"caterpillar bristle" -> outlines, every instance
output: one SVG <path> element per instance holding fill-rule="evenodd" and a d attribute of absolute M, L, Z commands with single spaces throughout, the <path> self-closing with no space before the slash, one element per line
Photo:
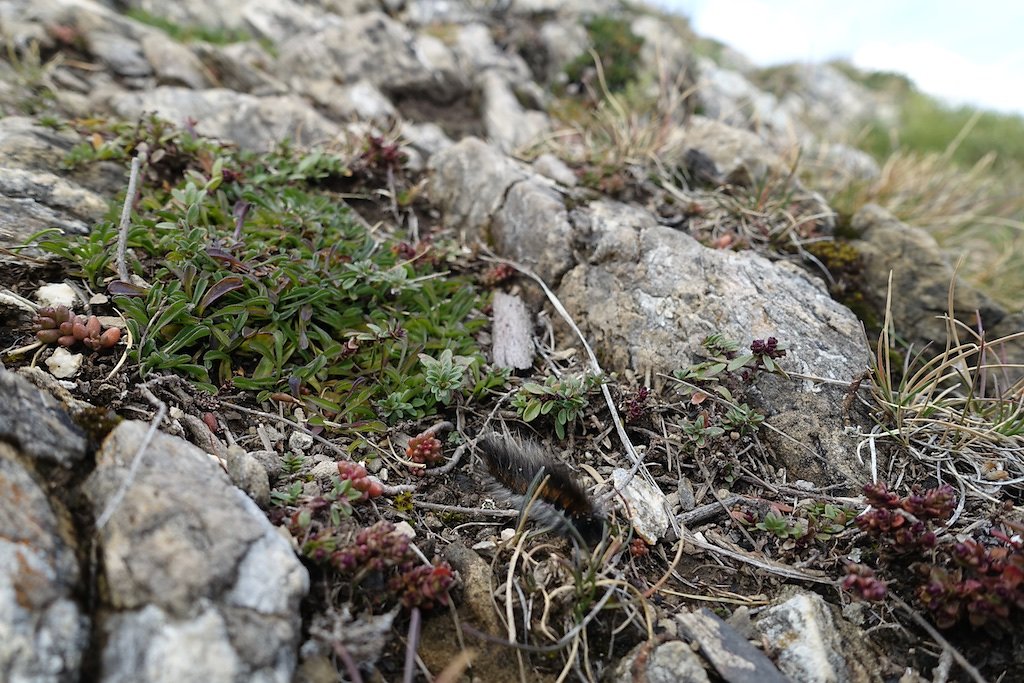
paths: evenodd
<path fill-rule="evenodd" d="M 522 504 L 531 485 L 543 470 L 542 483 L 537 492 L 539 499 L 559 511 L 588 543 L 599 540 L 604 530 L 604 521 L 589 494 L 576 479 L 570 470 L 532 442 L 517 442 L 495 435 L 488 435 L 478 440 L 477 446 L 488 472 L 495 481 Z M 553 520 L 556 527 L 561 527 L 557 520 Z"/>

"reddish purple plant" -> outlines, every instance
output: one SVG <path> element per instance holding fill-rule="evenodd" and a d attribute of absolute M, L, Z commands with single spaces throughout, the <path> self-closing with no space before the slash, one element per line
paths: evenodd
<path fill-rule="evenodd" d="M 623 408 L 625 415 L 625 422 L 628 424 L 634 424 L 644 417 L 650 408 L 647 404 L 652 390 L 645 386 L 641 386 L 626 399 Z"/>
<path fill-rule="evenodd" d="M 397 594 L 405 607 L 410 609 L 416 607 L 423 609 L 431 609 L 436 605 L 447 605 L 449 600 L 448 590 L 454 579 L 452 570 L 446 561 L 432 566 L 418 565 L 405 568 L 402 573 L 392 578 L 388 587 Z"/>
<path fill-rule="evenodd" d="M 842 587 L 865 601 L 881 601 L 887 595 L 887 584 L 875 577 L 874 571 L 863 565 L 850 563 L 847 567 L 847 575 L 842 582 Z"/>
<path fill-rule="evenodd" d="M 427 430 L 409 440 L 406 451 L 406 455 L 412 462 L 430 465 L 435 464 L 443 459 L 442 444 L 436 437 L 433 431 Z M 418 476 L 424 476 L 424 468 L 412 468 L 411 473 Z"/>
<path fill-rule="evenodd" d="M 776 337 L 769 337 L 765 340 L 757 339 L 753 340 L 750 346 L 752 352 L 755 356 L 772 358 L 774 360 L 782 357 L 786 355 L 786 350 L 779 347 L 779 343 Z"/>
<path fill-rule="evenodd" d="M 380 483 L 370 478 L 368 472 L 362 465 L 349 461 L 339 461 L 337 464 L 340 479 L 349 481 L 352 487 L 363 494 L 360 500 L 365 500 L 378 497 L 383 494 L 383 489 Z"/>
<path fill-rule="evenodd" d="M 39 308 L 35 323 L 37 331 L 35 336 L 43 343 L 57 343 L 65 348 L 80 343 L 93 350 L 108 349 L 116 345 L 121 339 L 121 330 L 115 326 L 103 330 L 98 318 L 94 316 L 75 315 L 65 306 Z"/>
<path fill-rule="evenodd" d="M 381 571 L 408 561 L 409 549 L 409 538 L 397 531 L 391 522 L 381 521 L 358 532 L 353 543 L 334 552 L 330 558 L 331 564 L 340 571 L 345 572 Z"/>
<path fill-rule="evenodd" d="M 909 587 L 940 628 L 949 628 L 966 619 L 971 625 L 1012 628 L 1013 620 L 1024 612 L 1024 548 L 1020 539 L 994 527 L 983 537 L 978 534 L 960 541 L 946 540 L 940 543 L 932 524 L 944 524 L 956 507 L 956 494 L 950 486 L 942 486 L 924 491 L 917 489 L 904 498 L 890 492 L 884 484 L 864 486 L 864 496 L 873 507 L 856 519 L 860 529 L 879 542 L 879 558 L 899 578 L 909 568 L 911 577 L 917 576 L 916 586 Z M 851 569 L 843 584 L 845 588 L 867 599 L 874 587 L 865 571 Z M 920 561 L 911 561 L 914 556 L 926 558 Z"/>

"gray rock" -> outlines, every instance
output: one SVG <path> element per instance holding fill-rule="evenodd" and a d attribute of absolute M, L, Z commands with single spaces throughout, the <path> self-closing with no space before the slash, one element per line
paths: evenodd
<path fill-rule="evenodd" d="M 570 167 L 553 154 L 545 153 L 536 158 L 532 164 L 533 169 L 538 173 L 566 187 L 575 187 L 578 181 L 576 175 Z"/>
<path fill-rule="evenodd" d="M 801 592 L 789 599 L 762 612 L 754 623 L 756 629 L 770 648 L 779 669 L 793 680 L 811 683 L 849 683 L 853 681 L 864 682 L 882 679 L 878 672 L 871 673 L 849 663 L 844 655 L 841 633 L 829 607 L 818 594 Z"/>
<path fill-rule="evenodd" d="M 78 134 L 65 130 L 58 130 L 40 125 L 35 120 L 25 117 L 12 116 L 0 119 L 0 156 L 4 161 L 3 168 L 54 173 L 61 166 L 67 155 L 83 139 Z M 127 173 L 125 165 L 112 162 L 100 162 L 83 168 L 61 173 L 66 183 L 73 183 L 90 190 L 100 197 L 112 196 L 126 187 Z M 52 196 L 65 198 L 81 196 L 83 202 L 65 201 L 63 208 L 75 212 L 69 218 L 92 220 L 96 217 L 97 206 L 95 199 L 75 194 L 73 185 L 68 184 L 66 189 L 41 193 L 39 197 Z M 106 200 L 101 200 L 106 208 Z"/>
<path fill-rule="evenodd" d="M 706 683 L 710 681 L 701 659 L 686 642 L 672 640 L 650 648 L 647 643 L 639 645 L 619 661 L 608 677 L 609 683 Z"/>
<path fill-rule="evenodd" d="M 954 277 L 954 271 L 933 236 L 925 230 L 904 224 L 878 205 L 866 205 L 852 218 L 852 227 L 861 237 L 853 243 L 863 256 L 865 289 L 865 297 L 877 312 L 884 311 L 890 270 L 892 273 L 892 316 L 896 332 L 918 351 L 929 345 L 936 354 L 946 340 L 946 325 L 939 317 L 947 314 L 949 286 Z M 976 326 L 975 312 L 980 313 L 983 325 L 990 339 L 1007 314 L 1004 308 L 964 282 L 957 282 L 954 294 L 954 306 L 957 316 L 972 328 Z M 1020 358 L 1024 348 L 1018 344 L 1013 355 Z M 1018 328 L 1006 332 L 1017 332 Z"/>
<path fill-rule="evenodd" d="M 545 113 L 538 111 L 525 109 L 519 102 L 511 86 L 502 74 L 494 69 L 484 73 L 480 79 L 483 100 L 482 117 L 487 135 L 504 151 L 510 153 L 537 141 L 550 129 L 550 121 Z"/>
<path fill-rule="evenodd" d="M 81 429 L 72 422 L 58 401 L 48 394 L 41 392 L 26 380 L 10 372 L 0 369 L 0 396 L 5 397 L 0 403 L 0 439 L 18 446 L 25 455 L 68 468 L 83 458 L 86 452 L 86 439 Z"/>
<path fill-rule="evenodd" d="M 877 120 L 885 127 L 896 126 L 898 113 L 893 106 L 882 101 L 863 86 L 855 82 L 833 66 L 826 64 L 799 63 L 786 66 L 782 73 L 784 88 L 780 87 L 777 92 L 781 100 L 781 107 L 794 117 L 807 123 L 822 136 L 829 139 L 842 139 L 867 122 Z"/>
<path fill-rule="evenodd" d="M 586 52 L 589 46 L 589 38 L 586 29 L 580 22 L 556 19 L 548 21 L 541 25 L 539 32 L 539 39 L 546 57 L 546 78 L 548 82 L 557 83 L 568 81 L 564 69 L 580 55 Z"/>
<path fill-rule="evenodd" d="M 151 76 L 153 72 L 151 65 L 146 58 L 138 41 L 121 34 L 105 31 L 92 31 L 87 34 L 88 50 L 106 64 L 114 73 L 124 77 L 140 77 Z"/>
<path fill-rule="evenodd" d="M 339 18 L 323 12 L 318 12 L 313 8 L 288 0 L 274 0 L 270 2 L 263 0 L 251 0 L 244 5 L 241 13 L 244 25 L 255 37 L 271 41 L 276 44 L 281 43 L 299 34 L 309 34 L 323 28 L 325 24 L 340 24 Z"/>
<path fill-rule="evenodd" d="M 693 116 L 685 127 L 677 133 L 676 147 L 681 154 L 688 149 L 697 149 L 714 162 L 720 175 L 734 183 L 743 184 L 768 177 L 785 178 L 790 172 L 782 159 L 764 140 L 752 132 L 703 116 Z"/>
<path fill-rule="evenodd" d="M 376 86 L 364 79 L 348 85 L 340 86 L 328 81 L 319 81 L 308 84 L 306 92 L 320 107 L 334 118 L 346 121 L 351 120 L 369 121 L 383 123 L 397 117 L 397 112 L 391 102 Z"/>
<path fill-rule="evenodd" d="M 65 213 L 80 219 L 91 222 L 101 219 L 108 209 L 108 202 L 95 193 L 80 187 L 76 184 L 50 172 L 8 168 L 0 168 L 0 194 L 10 199 L 25 199 L 60 213 Z"/>
<path fill-rule="evenodd" d="M 214 85 L 208 77 L 209 72 L 196 55 L 186 47 L 160 32 L 154 31 L 142 38 L 140 43 L 143 54 L 153 68 L 159 85 L 182 86 L 194 89 L 201 89 Z"/>
<path fill-rule="evenodd" d="M 208 72 L 215 79 L 213 85 L 244 93 L 262 96 L 288 94 L 288 86 L 270 74 L 275 59 L 256 41 L 248 41 L 222 46 L 199 42 L 192 44 L 191 49 L 203 62 Z"/>
<path fill-rule="evenodd" d="M 201 451 L 177 438 L 158 432 L 146 449 L 133 480 L 120 502 L 115 499 L 147 430 L 146 423 L 123 422 L 107 438 L 97 457 L 97 466 L 83 487 L 94 514 L 100 519 L 112 501 L 116 503 L 108 522 L 98 533 L 106 591 L 100 624 L 105 644 L 102 656 L 104 681 L 152 680 L 180 680 L 187 679 L 227 681 L 289 681 L 293 672 L 300 633 L 299 601 L 308 589 L 308 575 L 286 541 L 273 528 L 252 501 L 231 485 L 226 474 Z"/>
<path fill-rule="evenodd" d="M 338 133 L 338 128 L 297 96 L 278 96 L 258 97 L 222 89 L 195 91 L 184 88 L 164 86 L 145 93 L 127 93 L 115 94 L 110 97 L 109 106 L 118 115 L 126 119 L 135 119 L 144 112 L 154 112 L 181 127 L 190 118 L 197 120 L 196 128 L 201 134 L 234 142 L 241 147 L 255 151 L 266 151 L 285 139 L 290 139 L 300 145 L 305 146 L 331 139 Z"/>
<path fill-rule="evenodd" d="M 418 124 L 402 121 L 401 126 L 402 136 L 410 146 L 425 157 L 429 158 L 434 154 L 453 145 L 453 140 L 445 133 L 441 127 L 434 123 L 422 123 Z"/>
<path fill-rule="evenodd" d="M 158 0 L 125 0 L 119 4 L 127 8 L 142 10 L 151 15 L 163 18 L 174 24 L 185 26 L 200 26 L 213 30 L 241 30 L 245 27 L 242 15 L 243 4 L 235 0 L 179 0 L 171 3 Z M 271 3 L 277 0 L 266 0 Z"/>
<path fill-rule="evenodd" d="M 606 359 L 606 369 L 671 372 L 696 360 L 702 338 L 716 332 L 739 341 L 774 336 L 790 344 L 784 365 L 795 372 L 851 382 L 868 366 L 869 352 L 856 316 L 830 298 L 820 282 L 787 263 L 772 263 L 752 252 L 729 252 L 705 248 L 685 234 L 657 225 L 654 218 L 641 209 L 601 200 L 573 214 L 578 233 L 576 243 L 585 261 L 566 273 L 558 294 L 571 313 L 584 321 L 584 331 Z M 797 469 L 789 474 L 821 483 L 824 477 L 843 475 L 860 481 L 866 475 L 848 456 L 852 443 L 843 436 L 844 416 L 836 396 L 808 382 L 789 381 L 773 376 L 759 379 L 762 395 L 760 403 L 771 415 L 799 415 L 811 410 L 822 434 L 809 433 L 803 446 L 787 441 L 778 443 L 787 464 Z"/>
<path fill-rule="evenodd" d="M 802 139 L 809 133 L 803 125 L 780 106 L 777 98 L 772 94 L 759 89 L 740 73 L 720 67 L 707 58 L 699 58 L 700 75 L 696 95 L 704 116 L 727 125 L 756 131 L 780 146 L 786 146 Z"/>
<path fill-rule="evenodd" d="M 89 622 L 72 597 L 79 589 L 79 570 L 70 533 L 70 521 L 66 512 L 56 508 L 38 482 L 18 461 L 19 455 L 13 447 L 0 440 L 0 678 L 6 681 L 72 682 L 79 680 L 79 668 L 89 637 Z M 0 370 L 0 381 L 13 375 Z"/>
<path fill-rule="evenodd" d="M 267 507 L 270 502 L 270 490 L 268 473 L 259 460 L 248 453 L 242 448 L 236 445 L 232 445 L 227 448 L 227 466 L 228 474 L 234 484 L 252 498 L 261 507 Z"/>
<path fill-rule="evenodd" d="M 617 496 L 614 500 L 615 504 L 623 507 L 624 517 L 630 520 L 638 536 L 650 545 L 654 545 L 665 537 L 671 523 L 665 494 L 653 484 L 631 475 L 628 469 L 617 468 L 611 473 Z"/>
<path fill-rule="evenodd" d="M 682 613 L 676 616 L 680 633 L 689 640 L 699 644 L 701 652 L 713 665 L 722 678 L 729 683 L 787 683 L 789 679 L 783 676 L 763 652 L 755 647 L 739 633 L 707 608 L 703 608 L 699 611 Z"/>
<path fill-rule="evenodd" d="M 573 230 L 562 196 L 552 187 L 550 182 L 536 175 L 528 180 L 514 184 L 508 191 L 501 209 L 495 214 L 490 233 L 492 244 L 499 253 L 528 266 L 547 282 L 556 283 L 573 263 L 572 242 Z"/>
<path fill-rule="evenodd" d="M 405 27 L 378 11 L 349 18 L 339 25 L 310 34 L 298 34 L 280 45 L 277 72 L 283 80 L 293 83 L 298 79 L 330 81 L 345 85 L 365 78 L 387 94 L 398 92 L 405 94 L 416 93 L 438 103 L 450 102 L 465 92 L 466 86 L 455 74 L 437 68 L 435 60 L 429 60 L 417 50 L 416 37 Z M 454 63 L 449 53 L 447 58 Z"/>
<path fill-rule="evenodd" d="M 491 218 L 504 203 L 506 193 L 514 184 L 528 177 L 528 173 L 522 165 L 507 157 L 494 147 L 474 138 L 468 138 L 434 155 L 428 164 L 431 171 L 430 191 L 432 199 L 445 210 L 445 224 L 464 230 L 469 239 L 482 239 L 491 222 Z"/>

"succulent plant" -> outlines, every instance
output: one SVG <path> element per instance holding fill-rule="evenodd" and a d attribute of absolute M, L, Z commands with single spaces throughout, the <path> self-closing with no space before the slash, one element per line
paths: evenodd
<path fill-rule="evenodd" d="M 110 327 L 104 330 L 100 321 L 96 316 L 76 315 L 65 306 L 39 308 L 35 323 L 37 331 L 36 336 L 39 341 L 49 344 L 56 343 L 65 347 L 72 347 L 78 342 L 93 350 L 108 349 L 114 347 L 121 339 L 121 330 L 116 327 Z"/>

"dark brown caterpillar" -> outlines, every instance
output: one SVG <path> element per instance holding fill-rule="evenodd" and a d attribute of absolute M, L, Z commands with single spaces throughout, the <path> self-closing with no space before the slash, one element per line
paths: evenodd
<path fill-rule="evenodd" d="M 538 499 L 558 512 L 553 512 L 542 506 L 532 514 L 539 521 L 550 524 L 563 533 L 570 533 L 568 526 L 572 526 L 589 546 L 601 540 L 605 530 L 606 521 L 589 494 L 564 465 L 556 461 L 536 444 L 529 442 L 518 443 L 495 435 L 487 435 L 478 441 L 477 446 L 489 474 L 509 495 L 515 504 L 520 507 L 528 502 L 525 497 L 534 480 L 539 481 Z"/>

